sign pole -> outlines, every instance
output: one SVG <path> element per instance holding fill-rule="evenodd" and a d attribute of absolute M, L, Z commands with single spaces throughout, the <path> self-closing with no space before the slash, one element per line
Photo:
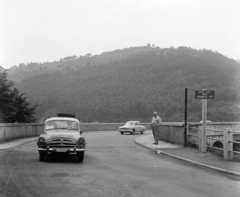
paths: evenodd
<path fill-rule="evenodd" d="M 207 142 L 206 135 L 206 129 L 207 111 L 207 99 L 215 99 L 215 92 L 214 90 L 210 90 L 205 89 L 201 90 L 196 90 L 195 93 L 195 98 L 198 99 L 202 99 L 202 129 L 200 129 L 198 130 L 202 132 L 199 135 L 200 139 L 199 137 L 200 144 L 199 142 L 199 148 L 203 154 L 204 153 L 207 151 L 207 147 L 206 142 Z"/>
<path fill-rule="evenodd" d="M 202 149 L 202 153 L 205 153 L 206 151 L 206 127 L 207 111 L 207 99 L 202 99 L 202 130 L 201 137 L 202 141 L 201 139 L 202 147 L 201 145 Z"/>

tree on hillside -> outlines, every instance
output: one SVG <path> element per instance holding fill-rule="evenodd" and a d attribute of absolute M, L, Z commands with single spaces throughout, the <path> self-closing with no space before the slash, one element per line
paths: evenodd
<path fill-rule="evenodd" d="M 37 105 L 33 106 L 30 105 L 32 104 L 28 102 L 26 96 L 25 98 L 25 94 L 20 94 L 18 90 L 19 89 L 14 88 L 14 82 L 9 80 L 8 78 L 7 71 L 3 69 L 1 73 L 0 71 L 0 114 L 3 118 L 5 122 L 11 123 L 16 122 L 23 123 L 27 123 L 36 121 L 36 120 L 33 115 L 35 114 L 35 110 L 37 107 Z"/>
<path fill-rule="evenodd" d="M 7 72 L 5 70 L 1 70 L 0 75 L 0 111 L 1 115 L 3 116 L 4 113 L 9 110 L 9 111 L 13 111 L 14 109 L 13 104 L 12 106 L 11 91 L 10 92 L 11 87 L 15 84 L 13 82 L 7 79 Z"/>

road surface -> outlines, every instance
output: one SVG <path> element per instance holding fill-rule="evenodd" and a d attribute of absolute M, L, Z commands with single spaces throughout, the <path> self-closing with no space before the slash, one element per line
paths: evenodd
<path fill-rule="evenodd" d="M 45 162 L 39 162 L 36 142 L 31 142 L 12 149 L 0 151 L 0 196 L 3 197 L 85 197 L 160 197 L 158 196 L 169 197 L 179 196 L 188 197 L 201 197 L 205 196 L 218 197 L 235 197 L 240 195 L 240 180 L 217 172 L 196 167 L 184 162 L 165 156 L 156 154 L 152 151 L 146 149 L 135 144 L 134 139 L 141 135 L 121 135 L 117 132 L 89 132 L 84 134 L 87 141 L 84 163 L 78 163 L 76 157 L 72 156 L 60 157 L 47 157 Z"/>

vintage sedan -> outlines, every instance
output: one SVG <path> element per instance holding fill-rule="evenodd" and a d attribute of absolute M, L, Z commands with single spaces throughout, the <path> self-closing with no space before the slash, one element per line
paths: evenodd
<path fill-rule="evenodd" d="M 63 117 L 53 117 L 46 120 L 43 134 L 40 135 L 37 141 L 38 150 L 39 154 L 39 161 L 44 161 L 45 156 L 48 154 L 75 154 L 77 157 L 79 162 L 83 162 L 85 150 L 86 143 L 85 139 L 82 134 L 82 132 L 80 129 L 80 124 L 78 120 L 76 118 L 72 117 L 65 117 L 61 116 Z"/>
<path fill-rule="evenodd" d="M 136 132 L 143 134 L 146 129 L 146 127 L 142 125 L 140 121 L 130 121 L 126 122 L 124 126 L 119 127 L 119 131 L 121 134 L 128 133 L 132 134 L 134 133 L 138 133 Z"/>

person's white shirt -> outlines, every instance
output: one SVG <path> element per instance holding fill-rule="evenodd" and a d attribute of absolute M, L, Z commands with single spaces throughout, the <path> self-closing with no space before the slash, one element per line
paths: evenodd
<path fill-rule="evenodd" d="M 157 126 L 162 122 L 160 117 L 158 115 L 155 117 L 154 115 L 152 118 L 151 124 L 153 127 L 153 125 Z"/>

